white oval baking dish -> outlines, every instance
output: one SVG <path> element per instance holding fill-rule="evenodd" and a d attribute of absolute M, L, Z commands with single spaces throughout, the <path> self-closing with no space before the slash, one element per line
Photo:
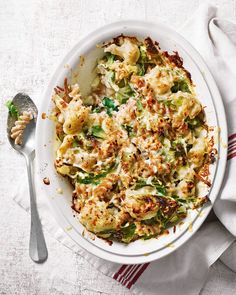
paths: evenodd
<path fill-rule="evenodd" d="M 71 200 L 72 188 L 67 181 L 55 172 L 54 165 L 54 123 L 47 119 L 39 117 L 37 121 L 36 141 L 36 154 L 37 164 L 40 181 L 45 177 L 50 178 L 50 185 L 44 187 L 53 214 L 59 224 L 65 231 L 77 244 L 98 257 L 119 263 L 128 264 L 149 262 L 160 258 L 174 251 L 183 244 L 197 231 L 209 213 L 220 189 L 224 174 L 227 154 L 227 126 L 223 104 L 219 92 L 212 76 L 203 60 L 196 50 L 182 37 L 173 30 L 162 24 L 137 21 L 125 21 L 107 25 L 91 33 L 78 42 L 67 54 L 58 67 L 51 79 L 43 98 L 39 114 L 44 112 L 49 113 L 52 106 L 51 97 L 55 85 L 63 85 L 64 78 L 78 79 L 82 92 L 87 92 L 89 83 L 92 79 L 90 72 L 95 64 L 96 59 L 101 53 L 100 49 L 96 48 L 96 44 L 103 42 L 121 34 L 144 38 L 148 36 L 159 42 L 161 49 L 169 51 L 177 51 L 184 61 L 184 66 L 191 74 L 196 87 L 197 94 L 205 109 L 208 125 L 215 127 L 214 135 L 218 156 L 217 162 L 211 168 L 211 174 L 212 186 L 209 193 L 211 203 L 205 206 L 198 211 L 191 211 L 182 226 L 177 226 L 176 233 L 170 227 L 169 234 L 159 238 L 145 241 L 139 240 L 127 245 L 115 242 L 111 245 L 99 238 L 91 239 L 91 235 L 83 234 L 84 228 L 74 216 L 71 207 Z M 63 194 L 56 193 L 58 188 L 62 188 Z M 84 58 L 83 65 L 81 68 L 81 62 Z"/>

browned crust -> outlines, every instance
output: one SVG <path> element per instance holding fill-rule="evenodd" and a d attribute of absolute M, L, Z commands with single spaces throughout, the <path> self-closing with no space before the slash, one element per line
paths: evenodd
<path fill-rule="evenodd" d="M 216 159 L 216 154 L 217 156 L 218 152 L 216 148 L 214 148 L 214 137 L 212 136 L 209 142 L 208 160 L 209 164 L 213 164 L 214 163 Z"/>
<path fill-rule="evenodd" d="M 75 202 L 76 202 L 78 195 L 77 197 L 77 193 L 75 189 L 72 193 L 72 203 L 71 208 L 78 213 L 80 213 L 76 210 L 75 206 Z"/>
<path fill-rule="evenodd" d="M 196 173 L 195 176 L 198 180 L 203 182 L 204 183 L 209 187 L 211 187 L 211 182 L 209 180 L 205 179 L 200 175 Z"/>
<path fill-rule="evenodd" d="M 203 206 L 203 205 L 211 200 L 209 199 L 208 195 L 205 196 L 199 199 L 198 203 L 192 207 L 194 208 L 192 209 L 196 209 Z"/>
<path fill-rule="evenodd" d="M 198 172 L 196 176 L 199 180 L 203 182 L 209 186 L 211 186 L 211 184 L 209 180 L 209 176 L 210 174 L 209 167 L 211 163 L 212 165 L 215 161 L 217 153 L 217 149 L 214 148 L 214 140 L 213 136 L 212 136 L 208 143 L 208 151 L 207 155 L 206 162 L 201 168 Z"/>
<path fill-rule="evenodd" d="M 106 47 L 112 44 L 121 45 L 122 45 L 123 42 L 125 38 L 130 40 L 132 42 L 136 43 L 140 43 L 138 39 L 137 38 L 133 36 L 129 36 L 121 34 L 115 37 L 111 40 L 107 42 L 103 42 L 102 44 L 102 48 Z"/>
<path fill-rule="evenodd" d="M 190 81 L 192 84 L 191 74 L 184 68 L 183 63 L 183 59 L 180 57 L 178 52 L 176 51 L 173 52 L 173 54 L 170 54 L 166 51 L 164 51 L 163 54 L 169 61 L 169 62 L 173 64 L 177 67 L 183 69 L 186 74 L 187 77 Z"/>
<path fill-rule="evenodd" d="M 159 53 L 158 47 L 158 43 L 154 43 L 153 40 L 149 37 L 148 37 L 144 40 L 144 44 L 145 44 L 147 49 L 147 53 L 151 55 L 155 55 Z"/>
<path fill-rule="evenodd" d="M 54 89 L 54 92 L 58 95 L 63 94 L 62 100 L 63 99 L 66 103 L 70 102 L 71 98 L 69 96 L 69 92 L 71 91 L 71 87 L 68 83 L 68 79 L 66 77 L 64 80 L 64 88 L 61 87 L 57 85 Z M 64 95 L 63 93 L 64 91 Z"/>
<path fill-rule="evenodd" d="M 179 55 L 177 51 L 174 51 L 173 54 L 169 54 L 167 51 L 163 51 L 163 54 L 169 61 L 171 63 L 178 67 L 183 69 L 187 77 L 192 84 L 191 74 L 184 68 L 183 64 L 183 60 Z M 133 36 L 129 36 L 121 34 L 116 37 L 114 37 L 111 41 L 105 42 L 104 41 L 101 48 L 106 47 L 112 44 L 121 45 L 123 44 L 124 38 L 129 38 L 132 42 L 140 44 L 138 43 L 140 43 L 137 38 Z M 153 41 L 150 37 L 146 37 L 148 38 L 145 38 L 144 42 L 147 48 L 147 53 L 152 56 L 158 54 L 160 49 L 159 44 L 157 41 Z"/>

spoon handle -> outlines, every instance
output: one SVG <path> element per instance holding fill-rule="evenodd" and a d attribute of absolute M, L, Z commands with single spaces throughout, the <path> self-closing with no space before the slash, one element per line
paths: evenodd
<path fill-rule="evenodd" d="M 25 155 L 26 162 L 28 175 L 29 191 L 30 197 L 31 219 L 30 241 L 29 246 L 29 254 L 31 258 L 34 262 L 40 263 L 44 262 L 47 258 L 48 257 L 48 253 L 42 228 L 38 213 L 36 201 L 35 189 L 34 186 L 33 169 L 32 165 L 33 159 L 32 154 L 30 155 Z"/>

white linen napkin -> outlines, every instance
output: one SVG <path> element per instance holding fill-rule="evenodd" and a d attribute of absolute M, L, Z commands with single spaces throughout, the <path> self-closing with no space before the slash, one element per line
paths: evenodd
<path fill-rule="evenodd" d="M 212 6 L 205 5 L 200 7 L 194 18 L 186 23 L 181 31 L 186 38 L 200 53 L 204 58 L 208 65 L 216 81 L 222 96 L 225 105 L 228 127 L 229 140 L 228 147 L 228 160 L 227 167 L 221 193 L 214 206 L 214 211 L 218 218 L 231 233 L 236 237 L 236 181 L 234 180 L 236 171 L 236 159 L 232 160 L 236 155 L 236 86 L 236 24 L 226 19 L 221 19 L 217 17 L 217 9 Z M 236 242 L 222 255 L 221 259 L 226 265 L 236 272 Z"/>
<path fill-rule="evenodd" d="M 234 255 L 233 252 L 225 252 L 230 247 L 236 236 L 236 217 L 234 217 L 232 208 L 236 208 L 236 192 L 234 196 L 236 184 L 233 181 L 233 175 L 236 171 L 236 158 L 234 158 L 235 150 L 234 136 L 231 136 L 231 149 L 229 149 L 227 171 L 224 185 L 219 199 L 214 207 L 215 212 L 223 225 L 218 221 L 204 224 L 198 232 L 184 245 L 176 251 L 168 256 L 157 261 L 140 265 L 121 265 L 109 262 L 96 257 L 80 247 L 71 240 L 57 224 L 53 219 L 42 191 L 37 182 L 36 190 L 41 199 L 38 202 L 38 207 L 43 226 L 46 230 L 60 242 L 86 259 L 96 268 L 108 276 L 112 277 L 137 294 L 154 295 L 152 294 L 174 295 L 189 295 L 198 294 L 205 281 L 209 267 L 224 253 L 226 262 Z M 225 103 L 228 114 L 229 122 L 229 135 L 235 134 L 236 130 L 236 123 L 233 116 L 233 110 L 235 110 L 236 88 L 233 87 L 236 80 L 236 66 L 234 70 L 233 65 L 236 65 L 236 25 L 225 20 L 220 20 L 216 18 L 216 8 L 204 5 L 199 9 L 191 20 L 182 28 L 181 32 L 200 52 L 205 59 L 211 70 L 218 84 Z M 26 183 L 21 181 L 22 184 L 18 187 L 14 199 L 19 205 L 27 211 L 29 211 L 28 194 L 28 189 Z M 228 232 L 224 227 L 228 228 Z"/>

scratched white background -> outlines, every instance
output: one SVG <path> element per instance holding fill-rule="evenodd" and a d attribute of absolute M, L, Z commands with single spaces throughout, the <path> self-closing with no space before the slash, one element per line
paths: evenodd
<path fill-rule="evenodd" d="M 25 168 L 23 159 L 11 149 L 7 142 L 5 131 L 5 125 L 7 112 L 4 106 L 5 101 L 20 91 L 26 92 L 35 100 L 40 100 L 45 87 L 56 66 L 64 55 L 77 41 L 80 37 L 100 26 L 113 21 L 125 19 L 160 20 L 174 27 L 179 27 L 199 6 L 201 0 L 167 0 L 163 1 L 147 0 L 90 0 L 34 0 L 0 0 L 0 125 L 0 181 L 1 185 L 0 204 L 0 294 L 21 294 L 25 295 L 70 294 L 93 295 L 103 294 L 127 295 L 131 293 L 114 281 L 99 273 L 86 262 L 83 258 L 76 255 L 56 241 L 46 233 L 46 239 L 49 252 L 49 257 L 46 263 L 42 265 L 33 264 L 28 255 L 29 216 L 11 200 L 15 185 L 21 174 L 25 174 Z M 231 271 L 219 261 L 214 264 L 209 273 L 206 284 L 203 289 L 202 294 L 207 295 L 230 295 L 236 294 L 236 274 Z M 213 2 L 220 8 L 219 15 L 236 20 L 236 0 L 218 0 Z"/>

